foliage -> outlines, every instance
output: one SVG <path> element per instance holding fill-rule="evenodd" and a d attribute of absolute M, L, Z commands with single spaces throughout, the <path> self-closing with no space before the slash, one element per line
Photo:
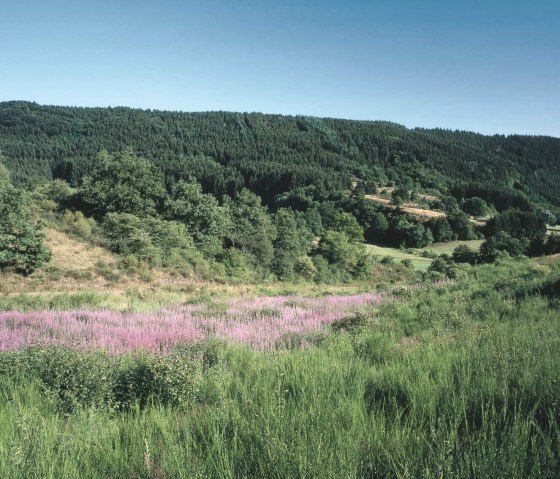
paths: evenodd
<path fill-rule="evenodd" d="M 365 236 L 368 241 L 375 242 L 379 242 L 383 243 L 387 241 L 386 235 L 387 235 L 389 228 L 389 223 L 386 216 L 382 212 L 377 212 L 372 215 L 365 233 Z"/>
<path fill-rule="evenodd" d="M 471 250 L 468 246 L 463 244 L 456 247 L 453 251 L 452 256 L 453 260 L 457 263 L 466 263 L 473 264 L 477 262 L 478 256 L 476 251 Z"/>
<path fill-rule="evenodd" d="M 0 269 L 9 267 L 20 273 L 28 275 L 51 259 L 51 253 L 44 243 L 44 236 L 42 232 L 42 224 L 34 220 L 29 208 L 29 198 L 24 192 L 9 186 L 0 191 Z"/>
<path fill-rule="evenodd" d="M 452 263 L 448 260 L 450 259 L 442 256 L 438 256 L 433 260 L 431 264 L 428 268 L 428 273 L 439 273 L 446 277 L 454 278 L 456 273 Z"/>
<path fill-rule="evenodd" d="M 276 236 L 276 230 L 268 213 L 266 208 L 261 204 L 261 200 L 258 196 L 246 189 L 244 189 L 232 199 L 226 198 L 225 206 L 231 219 L 232 224 L 232 228 L 227 239 L 230 241 L 231 245 L 239 249 L 243 252 L 253 255 L 255 260 L 255 266 L 259 268 L 268 268 L 272 262 L 273 258 L 273 241 Z"/>
<path fill-rule="evenodd" d="M 95 165 L 91 173 L 83 178 L 83 182 L 78 191 L 79 198 L 88 212 L 98 217 L 102 217 L 109 212 L 134 214 L 139 216 L 156 215 L 161 209 L 165 195 L 165 191 L 161 176 L 154 164 L 147 160 L 133 155 L 132 150 L 125 150 L 115 154 L 110 154 L 105 151 L 100 153 L 97 157 Z"/>
<path fill-rule="evenodd" d="M 300 277 L 307 280 L 313 280 L 316 276 L 317 270 L 313 261 L 311 257 L 305 256 L 301 256 L 296 259 L 294 266 L 294 272 Z"/>
<path fill-rule="evenodd" d="M 214 196 L 202 193 L 202 186 L 194 181 L 180 181 L 174 185 L 171 196 L 166 203 L 165 210 L 166 218 L 185 224 L 195 243 L 201 250 L 212 256 L 219 254 L 223 248 L 223 243 L 231 228 L 227 214 L 224 208 L 220 206 Z"/>
<path fill-rule="evenodd" d="M 205 261 L 200 253 L 195 247 L 192 237 L 188 233 L 184 225 L 176 222 L 147 217 L 143 219 L 128 213 L 107 213 L 102 224 L 102 229 L 105 240 L 105 244 L 109 250 L 124 256 L 134 256 L 153 265 L 193 268 L 203 266 Z"/>
<path fill-rule="evenodd" d="M 389 222 L 389 230 L 388 234 L 394 244 L 396 245 L 408 247 L 423 247 L 433 243 L 434 239 L 430 229 L 426 229 L 423 225 L 408 218 L 404 215 L 394 215 Z"/>
<path fill-rule="evenodd" d="M 361 276 L 367 273 L 371 265 L 371 262 L 363 245 L 352 242 L 345 233 L 329 230 L 324 234 L 319 243 L 316 253 L 326 260 L 331 267 L 330 271 L 327 273 L 325 265 L 315 262 L 319 282 L 322 274 L 326 275 L 326 282 L 332 282 L 331 275 L 339 276 L 339 280 L 346 281 L 352 278 Z"/>
<path fill-rule="evenodd" d="M 299 259 L 306 256 L 311 247 L 312 234 L 308 229 L 303 216 L 299 215 L 291 209 L 282 208 L 277 211 L 273 218 L 273 222 L 276 230 L 276 237 L 273 244 L 274 248 L 274 258 L 272 264 L 272 269 L 279 278 L 285 280 L 293 279 L 302 272 L 304 276 L 309 276 L 309 268 L 304 267 L 299 272 L 296 267 Z"/>
<path fill-rule="evenodd" d="M 461 207 L 463 211 L 475 217 L 481 217 L 486 215 L 489 211 L 488 205 L 482 198 L 476 197 L 471 197 L 464 201 Z"/>
<path fill-rule="evenodd" d="M 352 214 L 344 212 L 340 212 L 335 215 L 333 222 L 330 227 L 334 230 L 340 232 L 345 233 L 347 237 L 354 241 L 360 242 L 364 240 L 364 230 L 360 225 L 357 220 Z"/>
<path fill-rule="evenodd" d="M 60 222 L 59 224 L 65 232 L 69 233 L 85 240 L 91 240 L 94 230 L 98 226 L 94 219 L 85 217 L 82 212 L 78 211 L 65 210 L 60 217 Z"/>
<path fill-rule="evenodd" d="M 529 241 L 526 239 L 521 239 L 510 236 L 508 233 L 501 231 L 495 235 L 487 239 L 481 246 L 479 252 L 480 259 L 484 262 L 493 262 L 497 259 L 505 254 L 515 257 L 519 257 L 527 252 L 529 245 Z"/>
<path fill-rule="evenodd" d="M 504 232 L 516 238 L 537 239 L 544 237 L 546 230 L 546 224 L 541 215 L 533 211 L 525 211 L 514 209 L 510 209 L 500 214 L 496 215 L 489 220 L 486 226 L 486 232 L 487 236 L 491 236 L 500 232 Z"/>
<path fill-rule="evenodd" d="M 70 187 L 67 182 L 59 179 L 55 179 L 44 183 L 38 186 L 33 192 L 33 197 L 43 209 L 52 210 L 62 209 L 73 201 L 73 198 L 76 193 L 76 190 Z"/>
<path fill-rule="evenodd" d="M 441 218 L 434 218 L 429 220 L 426 224 L 430 229 L 436 242 L 446 242 L 451 241 L 457 238 L 459 234 L 455 234 L 447 218 L 443 217 Z M 464 228 L 461 222 L 461 230 Z M 457 226 L 457 223 L 454 224 Z"/>
<path fill-rule="evenodd" d="M 11 186 L 11 176 L 10 172 L 6 166 L 4 162 L 4 160 L 1 154 L 0 155 L 0 193 L 1 193 L 5 190 L 10 186 Z"/>
<path fill-rule="evenodd" d="M 458 211 L 456 211 L 448 215 L 447 220 L 452 230 L 455 234 L 457 239 L 462 240 L 471 240 L 476 238 L 472 225 L 469 219 L 465 213 Z"/>
<path fill-rule="evenodd" d="M 209 192 L 220 198 L 224 195 L 235 196 L 244 186 L 262 197 L 265 204 L 273 204 L 277 196 L 287 194 L 291 199 L 288 205 L 300 210 L 309 206 L 309 197 L 350 189 L 353 180 L 363 185 L 386 185 L 390 181 L 399 186 L 438 190 L 459 200 L 478 196 L 499 211 L 512 207 L 526 209 L 532 201 L 558 214 L 557 185 L 560 181 L 556 167 L 560 149 L 560 140 L 551 137 L 484 135 L 466 132 L 435 129 L 411 129 L 389 122 L 368 122 L 306 117 L 223 112 L 191 113 L 145 111 L 127 108 L 83 108 L 46 106 L 25 102 L 2 102 L 0 106 L 0 147 L 16 182 L 20 184 L 35 176 L 64 179 L 75 185 L 97 165 L 96 155 L 100 150 L 121 151 L 129 147 L 157 165 L 169 185 L 192 176 Z M 302 195 L 302 189 L 315 187 L 315 193 Z"/>

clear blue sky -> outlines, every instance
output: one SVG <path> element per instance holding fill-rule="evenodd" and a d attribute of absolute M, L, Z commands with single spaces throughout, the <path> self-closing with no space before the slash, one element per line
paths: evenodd
<path fill-rule="evenodd" d="M 21 0 L 0 2 L 0 101 L 18 99 L 47 104 L 90 106 L 122 106 L 189 111 L 221 110 L 295 114 L 392 121 L 408 126 L 439 127 L 493 133 L 547 134 L 560 137 L 560 1 L 556 0 L 414 0 L 297 0 L 203 0 L 195 1 L 89 0 Z"/>

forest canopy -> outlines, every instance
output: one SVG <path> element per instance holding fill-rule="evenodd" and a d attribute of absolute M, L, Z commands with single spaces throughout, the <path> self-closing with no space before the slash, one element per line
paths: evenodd
<path fill-rule="evenodd" d="M 97 165 L 99 151 L 120 152 L 130 148 L 138 155 L 152 162 L 163 176 L 167 189 L 180 180 L 196 179 L 206 192 L 220 198 L 224 195 L 234 196 L 245 187 L 260 196 L 266 205 L 284 201 L 300 204 L 332 192 L 349 189 L 357 180 L 371 190 L 376 185 L 409 183 L 424 190 L 450 194 L 459 199 L 477 197 L 501 211 L 511 207 L 526 209 L 529 202 L 560 212 L 560 199 L 556 193 L 560 179 L 560 138 L 512 135 L 487 136 L 468 132 L 433 129 L 409 129 L 394 123 L 246 113 L 213 112 L 199 113 L 166 112 L 125 108 L 89 108 L 45 106 L 27 102 L 0 102 L 0 147 L 15 184 L 28 184 L 42 179 L 61 178 L 76 186 Z"/>

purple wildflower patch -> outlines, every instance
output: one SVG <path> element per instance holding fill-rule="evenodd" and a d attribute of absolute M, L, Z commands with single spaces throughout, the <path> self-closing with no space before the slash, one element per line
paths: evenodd
<path fill-rule="evenodd" d="M 327 325 L 347 315 L 357 308 L 367 305 L 375 305 L 381 302 L 380 294 L 368 293 L 359 295 L 310 298 L 290 296 L 231 300 L 221 309 L 215 310 L 203 304 L 191 304 L 172 307 L 149 313 L 103 311 L 62 311 L 48 310 L 33 312 L 22 312 L 14 311 L 0 312 L 0 351 L 12 350 L 33 346 L 65 346 L 83 349 L 104 349 L 114 354 L 137 350 L 166 353 L 182 343 L 213 338 L 229 340 L 263 350 L 289 346 L 295 338 L 302 338 L 301 345 L 307 344 L 306 338 L 324 333 Z"/>

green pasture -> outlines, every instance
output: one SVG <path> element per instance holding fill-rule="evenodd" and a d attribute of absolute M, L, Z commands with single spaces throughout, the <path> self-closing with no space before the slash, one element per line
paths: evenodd
<path fill-rule="evenodd" d="M 408 252 L 395 248 L 370 244 L 366 244 L 367 250 L 372 254 L 378 257 L 380 260 L 386 257 L 391 257 L 397 264 L 403 260 L 410 260 L 411 264 L 416 270 L 423 271 L 427 271 L 432 262 L 432 258 L 423 257 L 419 254 L 415 252 L 417 250 L 408 250 L 414 252 Z"/>
<path fill-rule="evenodd" d="M 463 245 L 467 245 L 471 250 L 477 251 L 480 247 L 484 240 L 474 240 L 462 241 L 458 240 L 444 243 L 435 243 L 420 249 L 419 251 L 428 251 L 433 252 L 437 254 L 447 254 L 451 255 L 456 247 Z"/>

